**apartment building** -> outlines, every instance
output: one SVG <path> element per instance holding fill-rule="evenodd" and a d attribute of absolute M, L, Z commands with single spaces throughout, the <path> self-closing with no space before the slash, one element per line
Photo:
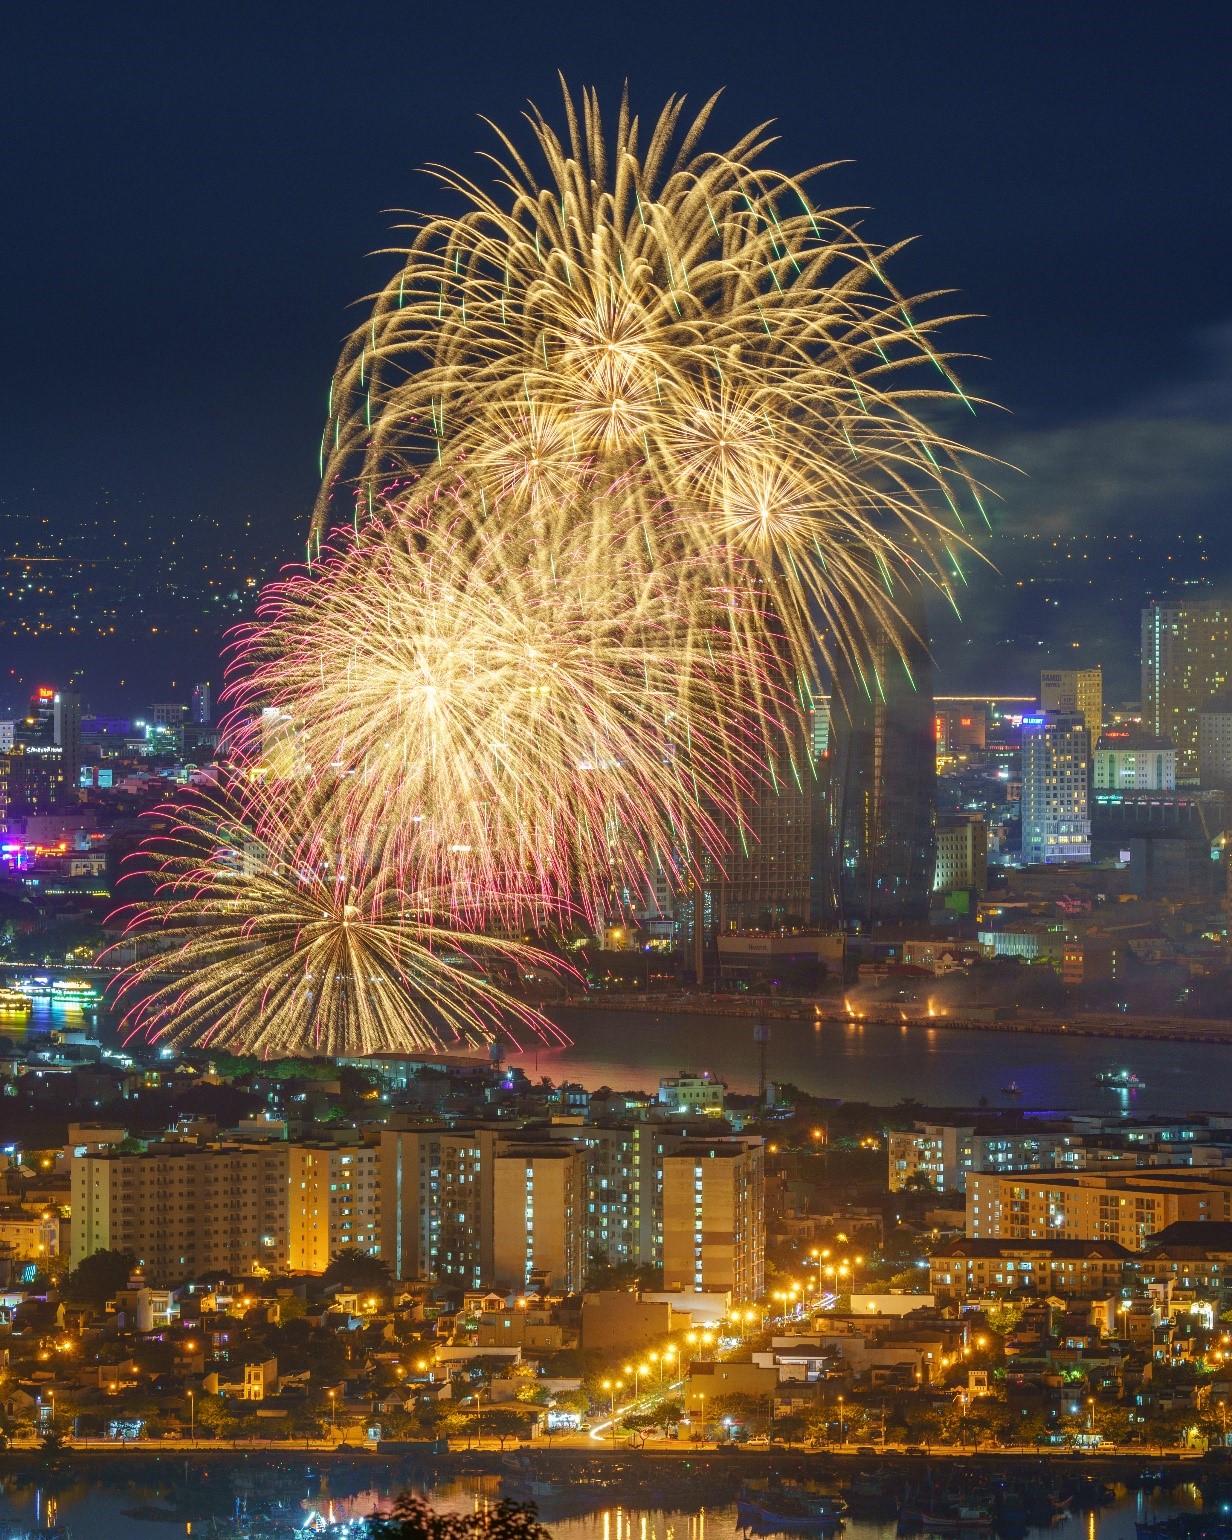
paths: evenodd
<path fill-rule="evenodd" d="M 511 1266 L 506 1253 L 497 1267 L 495 1253 L 499 1205 L 495 1190 L 495 1171 L 500 1158 L 521 1156 L 529 1146 L 547 1145 L 580 1155 L 582 1176 L 576 1223 L 581 1229 L 584 1261 L 598 1254 L 613 1265 L 662 1266 L 664 1259 L 664 1162 L 672 1154 L 695 1147 L 700 1127 L 673 1120 L 672 1124 L 651 1121 L 605 1125 L 565 1123 L 527 1133 L 483 1127 L 450 1129 L 440 1126 L 384 1131 L 380 1144 L 381 1252 L 399 1279 L 441 1278 L 459 1282 L 468 1288 L 484 1288 L 503 1278 L 501 1268 Z M 765 1206 L 761 1184 L 755 1202 Z M 700 1132 L 706 1147 L 716 1142 Z"/>
<path fill-rule="evenodd" d="M 486 1286 L 492 1278 L 494 1156 L 500 1138 L 493 1129 L 429 1127 L 420 1129 L 383 1131 L 380 1144 L 381 1252 L 398 1279 L 442 1278 L 473 1289 Z"/>
<path fill-rule="evenodd" d="M 756 1300 L 764 1293 L 765 1202 L 763 1145 L 759 1139 L 731 1139 L 720 1141 L 690 1140 L 663 1157 L 663 1268 L 665 1289 L 682 1289 L 695 1292 L 729 1290 L 735 1301 Z"/>
<path fill-rule="evenodd" d="M 1075 1142 L 1066 1136 L 1037 1131 L 1009 1132 L 998 1130 L 980 1131 L 974 1126 L 919 1123 L 909 1130 L 891 1130 L 887 1137 L 889 1190 L 898 1192 L 916 1183 L 914 1179 L 926 1178 L 936 1193 L 965 1193 L 971 1171 L 1028 1170 L 1051 1167 L 1064 1157 L 1064 1149 Z"/>
<path fill-rule="evenodd" d="M 371 1253 L 379 1252 L 379 1150 L 373 1146 L 341 1146 L 323 1143 L 312 1145 L 288 1145 L 288 1265 L 292 1271 L 323 1272 L 338 1251 L 353 1247 Z"/>
<path fill-rule="evenodd" d="M 1008 1241 L 967 1238 L 951 1241 L 938 1248 L 929 1259 L 931 1293 L 940 1301 L 1003 1297 L 1020 1293 L 1067 1298 L 1106 1298 L 1119 1293 L 1129 1274 L 1134 1254 L 1117 1242 L 1057 1239 Z"/>
<path fill-rule="evenodd" d="M 1232 1170 L 1195 1168 L 1073 1173 L 969 1172 L 966 1187 L 966 1227 L 968 1237 L 999 1240 L 1055 1240 L 1060 1239 L 1114 1241 L 1134 1251 L 1142 1249 L 1158 1233 L 1177 1221 L 1203 1222 L 1232 1220 Z"/>
<path fill-rule="evenodd" d="M 586 1165 L 583 1152 L 564 1143 L 515 1146 L 497 1153 L 493 1163 L 493 1280 L 496 1286 L 521 1289 L 540 1279 L 556 1290 L 575 1291 L 582 1287 L 586 1258 Z"/>
<path fill-rule="evenodd" d="M 168 1285 L 214 1270 L 247 1275 L 258 1266 L 280 1271 L 300 1265 L 292 1251 L 289 1219 L 291 1146 L 272 1142 L 247 1146 L 156 1145 L 141 1153 L 119 1153 L 109 1148 L 73 1157 L 71 1164 L 71 1267 L 100 1249 L 130 1252 L 153 1284 Z"/>

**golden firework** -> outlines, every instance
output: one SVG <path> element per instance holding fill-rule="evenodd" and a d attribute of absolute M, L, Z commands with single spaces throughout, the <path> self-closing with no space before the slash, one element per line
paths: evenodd
<path fill-rule="evenodd" d="M 842 656 L 875 673 L 872 639 L 909 631 L 895 595 L 898 584 L 926 579 L 952 600 L 964 530 L 963 501 L 977 518 L 984 511 L 960 445 L 938 429 L 936 403 L 966 403 L 949 356 L 933 344 L 943 319 L 931 315 L 932 294 L 905 299 L 886 276 L 896 248 L 876 248 L 858 234 L 847 210 L 818 210 L 806 190 L 814 175 L 789 177 L 762 164 L 771 138 L 759 127 L 723 153 L 699 149 L 713 101 L 689 124 L 673 99 L 646 136 L 624 100 L 613 134 L 605 129 L 594 92 L 575 102 L 566 90 L 563 138 L 534 110 L 528 118 L 544 178 L 500 131 L 494 191 L 445 168 L 435 173 L 464 211 L 418 221 L 396 272 L 347 346 L 332 382 L 313 541 L 344 518 L 360 523 L 400 500 L 410 479 L 420 500 L 462 476 L 492 525 L 527 525 L 551 545 L 598 500 L 621 497 L 652 559 L 677 565 L 682 612 L 716 592 L 757 589 L 761 602 L 742 611 L 751 634 L 766 614 L 778 617 L 795 671 L 813 688 L 820 662 Z"/>
<path fill-rule="evenodd" d="M 340 537 L 312 568 L 268 590 L 257 623 L 239 642 L 240 665 L 233 688 L 248 759 L 260 762 L 258 702 L 287 724 L 295 746 L 269 773 L 331 787 L 349 840 L 398 869 L 425 872 L 456 914 L 506 916 L 532 893 L 539 908 L 560 912 L 578 903 L 590 919 L 614 902 L 646 903 L 649 873 L 682 882 L 698 847 L 721 856 L 744 801 L 754 794 L 778 751 L 782 723 L 800 708 L 775 696 L 774 670 L 743 654 L 737 671 L 734 639 L 765 632 L 745 619 L 756 590 L 738 601 L 726 593 L 679 603 L 691 577 L 666 560 L 651 561 L 642 541 L 617 523 L 623 504 L 591 503 L 591 516 L 544 542 L 535 525 L 490 528 L 466 488 L 456 487 L 433 501 Z"/>
<path fill-rule="evenodd" d="M 275 798 L 262 789 L 239 800 L 220 791 L 202 793 L 164 810 L 170 827 L 143 847 L 139 871 L 157 885 L 152 901 L 132 905 L 123 939 L 111 952 L 124 962 L 112 986 L 126 1032 L 175 1043 L 189 1040 L 249 1054 L 361 1054 L 474 1045 L 522 1028 L 551 1041 L 564 1041 L 557 1028 L 496 981 L 529 969 L 540 973 L 560 966 L 534 947 L 469 934 L 438 918 L 441 898 L 430 890 L 411 890 L 347 841 L 329 802 L 307 795 Z"/>

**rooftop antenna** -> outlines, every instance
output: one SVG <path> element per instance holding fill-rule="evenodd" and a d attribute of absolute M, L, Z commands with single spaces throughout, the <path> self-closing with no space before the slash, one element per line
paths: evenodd
<path fill-rule="evenodd" d="M 770 1027 L 765 1024 L 756 1024 L 753 1029 L 753 1039 L 759 1050 L 759 1076 L 758 1095 L 759 1103 L 764 1106 L 766 1098 L 767 1078 L 767 1051 L 770 1038 Z"/>

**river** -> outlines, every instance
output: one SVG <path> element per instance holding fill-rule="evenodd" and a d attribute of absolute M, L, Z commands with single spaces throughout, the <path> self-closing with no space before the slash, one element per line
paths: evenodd
<path fill-rule="evenodd" d="M 166 1501 L 152 1486 L 81 1481 L 61 1489 L 48 1510 L 48 1495 L 39 1488 L 15 1485 L 0 1493 L 0 1537 L 28 1534 L 52 1520 L 69 1530 L 72 1540 L 185 1540 L 186 1526 L 182 1520 L 173 1523 L 125 1516 L 136 1507 Z M 733 1505 L 721 1502 L 688 1510 L 657 1507 L 643 1509 L 613 1501 L 573 1502 L 570 1517 L 553 1516 L 550 1500 L 541 1516 L 557 1540 L 746 1540 Z M 1026 1536 L 1061 1540 L 1135 1540 L 1135 1521 L 1192 1508 L 1201 1501 L 1195 1490 L 1184 1486 L 1168 1493 L 1119 1490 L 1115 1502 L 1098 1510 L 1068 1514 L 1045 1529 L 1027 1529 Z M 315 1510 L 336 1521 L 367 1515 L 387 1505 L 394 1494 L 382 1488 L 365 1490 L 344 1482 L 329 1482 L 323 1493 L 319 1475 L 305 1473 L 301 1496 L 284 1499 L 279 1508 L 284 1518 Z M 494 1478 L 451 1479 L 424 1489 L 430 1500 L 441 1509 L 464 1512 L 499 1494 Z M 897 1523 L 848 1517 L 840 1533 L 841 1540 L 895 1540 Z M 209 1536 L 209 1523 L 193 1524 L 191 1535 Z"/>
<path fill-rule="evenodd" d="M 767 1052 L 767 1079 L 792 1084 L 818 1097 L 892 1104 L 909 1097 L 927 1105 L 975 1106 L 985 1097 L 991 1105 L 1053 1110 L 1183 1114 L 1197 1110 L 1232 1114 L 1232 1044 L 1184 1043 L 958 1029 L 930 1024 L 820 1023 L 780 1020 L 773 1022 Z M 715 1016 L 585 1009 L 557 1012 L 558 1020 L 573 1039 L 571 1047 L 549 1048 L 529 1043 L 508 1058 L 530 1075 L 572 1080 L 589 1087 L 655 1090 L 662 1075 L 710 1069 L 738 1093 L 757 1091 L 759 1064 L 751 1020 Z M 1137 1071 L 1146 1088 L 1131 1095 L 1101 1089 L 1092 1082 L 1096 1072 L 1122 1067 Z M 1006 1098 L 1001 1089 L 1016 1084 L 1021 1096 Z"/>
<path fill-rule="evenodd" d="M 976 1107 L 984 1097 L 990 1105 L 1037 1110 L 1174 1115 L 1200 1111 L 1232 1114 L 1232 1043 L 1173 1043 L 1159 1039 L 1120 1039 L 947 1027 L 919 1021 L 897 1024 L 775 1020 L 767 1050 L 767 1079 L 792 1085 L 819 1097 L 889 1105 L 910 1097 L 925 1105 Z M 738 1093 L 756 1092 L 760 1067 L 752 1020 L 722 1016 L 575 1008 L 554 1013 L 573 1041 L 569 1047 L 547 1047 L 525 1037 L 521 1052 L 511 1048 L 507 1059 L 531 1076 L 578 1082 L 591 1090 L 605 1084 L 617 1090 L 655 1090 L 661 1077 L 684 1070 L 711 1070 Z M 90 1027 L 82 1013 L 37 1002 L 27 1022 L 31 1030 Z M 1145 1089 L 1129 1094 L 1098 1088 L 1093 1077 L 1100 1071 L 1130 1068 L 1145 1082 Z M 114 1028 L 103 1023 L 103 1041 L 115 1041 Z M 1002 1090 L 1015 1084 L 1021 1094 L 1009 1099 Z M 16 1019 L 6 1029 L 21 1036 Z"/>

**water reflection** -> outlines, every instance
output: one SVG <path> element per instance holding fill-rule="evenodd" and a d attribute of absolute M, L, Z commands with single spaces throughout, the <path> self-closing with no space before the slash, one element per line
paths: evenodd
<path fill-rule="evenodd" d="M 116 1472 L 105 1481 L 67 1478 L 53 1490 L 9 1476 L 0 1490 L 0 1540 L 61 1525 L 77 1540 L 185 1540 L 232 1532 L 231 1519 L 242 1510 L 251 1518 L 268 1517 L 298 1527 L 314 1508 L 332 1522 L 363 1517 L 387 1507 L 400 1490 L 412 1488 L 446 1511 L 468 1512 L 501 1496 L 501 1478 L 492 1474 L 435 1480 L 388 1472 L 390 1481 L 374 1487 L 370 1475 L 302 1466 L 223 1464 L 216 1472 L 170 1458 L 161 1464 L 161 1477 Z M 546 1496 L 540 1503 L 541 1517 L 560 1540 L 744 1540 L 734 1503 L 674 1500 L 669 1489 L 644 1506 L 560 1482 L 561 1494 Z M 1135 1522 L 1202 1507 L 1202 1495 L 1194 1485 L 1162 1491 L 1116 1489 L 1111 1503 L 1095 1510 L 1069 1513 L 1045 1527 L 1018 1532 L 1058 1540 L 1135 1540 Z M 893 1540 L 898 1531 L 894 1517 L 873 1519 L 849 1515 L 839 1533 L 843 1540 Z M 188 1524 L 184 1512 L 217 1514 L 221 1529 L 201 1517 Z M 1000 1473 L 989 1468 L 982 1479 L 993 1482 Z M 670 1488 L 672 1475 L 660 1473 L 657 1479 Z M 166 1511 L 167 1520 L 151 1516 Z"/>
<path fill-rule="evenodd" d="M 1016 1107 L 1146 1113 L 1232 1110 L 1232 1044 L 1184 1043 L 958 1029 L 921 1022 L 825 1022 L 773 1021 L 767 1059 L 768 1078 L 822 1096 L 887 1104 L 906 1097 L 938 1105 L 1004 1105 L 1003 1087 L 1017 1085 Z M 740 1093 L 757 1091 L 759 1065 L 752 1020 L 666 1013 L 575 1010 L 558 1014 L 574 1044 L 560 1049 L 533 1048 L 509 1058 L 529 1075 L 576 1080 L 588 1086 L 653 1089 L 661 1076 L 687 1069 L 710 1069 Z M 1124 1097 L 1095 1083 L 1098 1075 L 1123 1068 L 1137 1072 L 1145 1087 Z"/>

